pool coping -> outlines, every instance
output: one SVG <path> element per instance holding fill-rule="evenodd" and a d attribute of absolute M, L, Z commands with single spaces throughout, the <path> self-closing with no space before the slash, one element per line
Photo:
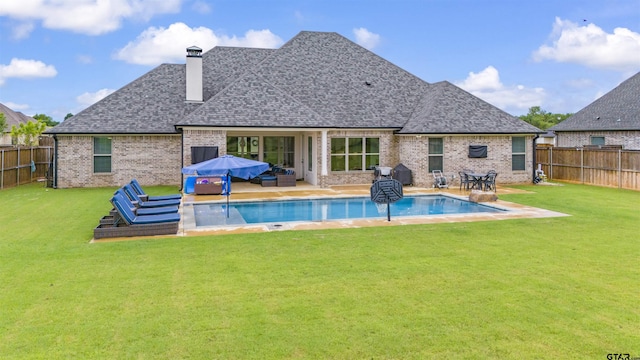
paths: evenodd
<path fill-rule="evenodd" d="M 230 234 L 253 233 L 294 230 L 312 230 L 390 226 L 428 224 L 463 222 L 491 221 L 526 218 L 540 218 L 570 216 L 569 215 L 557 212 L 504 201 L 499 199 L 493 202 L 483 202 L 482 205 L 493 207 L 505 211 L 494 213 L 481 213 L 449 214 L 422 216 L 392 216 L 389 222 L 386 217 L 377 218 L 321 221 L 303 221 L 276 223 L 246 224 L 234 225 L 222 225 L 206 227 L 196 227 L 193 209 L 193 205 L 197 203 L 217 203 L 226 202 L 226 197 L 219 197 L 215 199 L 186 201 L 181 208 L 182 214 L 182 225 L 177 236 L 197 236 Z M 249 196 L 236 199 L 236 202 L 316 199 L 329 197 L 338 198 L 363 197 L 369 195 L 369 188 L 366 189 L 366 193 L 354 186 L 346 189 L 338 189 L 337 193 L 329 195 L 321 194 L 298 195 L 271 197 Z M 436 190 L 429 188 L 410 188 L 404 195 L 444 195 L 461 200 L 469 201 L 468 194 L 457 194 L 453 191 L 446 191 L 449 189 Z"/>

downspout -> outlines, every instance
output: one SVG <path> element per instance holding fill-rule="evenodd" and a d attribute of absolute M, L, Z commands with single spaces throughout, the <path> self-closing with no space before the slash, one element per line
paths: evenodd
<path fill-rule="evenodd" d="M 183 129 L 175 129 L 181 132 L 181 148 L 180 146 L 181 153 L 181 161 L 180 166 L 181 170 L 184 165 L 184 134 L 182 130 Z M 180 187 L 179 191 L 181 192 L 183 191 L 184 177 L 182 173 L 182 171 L 180 171 Z"/>
<path fill-rule="evenodd" d="M 533 184 L 533 179 L 535 179 L 536 175 L 536 163 L 537 159 L 536 146 L 536 141 L 540 136 L 540 134 L 538 132 L 533 139 L 533 146 L 532 144 L 533 149 L 532 153 L 533 153 L 532 157 L 533 161 L 532 172 L 532 182 Z"/>
<path fill-rule="evenodd" d="M 57 169 L 58 171 L 58 143 L 57 134 L 53 134 L 54 144 L 54 155 L 53 168 L 54 166 L 53 173 L 53 178 L 52 187 L 57 190 L 57 184 L 58 174 Z"/>

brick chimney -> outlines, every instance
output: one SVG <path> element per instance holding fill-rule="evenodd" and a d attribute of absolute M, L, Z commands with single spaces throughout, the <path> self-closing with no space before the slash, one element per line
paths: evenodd
<path fill-rule="evenodd" d="M 203 77 L 202 54 L 202 49 L 196 46 L 187 47 L 186 68 L 186 102 L 203 102 Z"/>

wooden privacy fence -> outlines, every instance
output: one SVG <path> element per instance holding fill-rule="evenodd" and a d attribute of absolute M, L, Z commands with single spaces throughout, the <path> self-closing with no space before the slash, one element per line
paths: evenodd
<path fill-rule="evenodd" d="M 0 148 L 0 189 L 8 188 L 40 180 L 47 181 L 47 185 L 50 186 L 51 176 L 52 174 L 50 170 L 53 160 L 53 147 L 47 146 L 40 146 L 38 147 L 14 147 Z"/>
<path fill-rule="evenodd" d="M 562 180 L 601 186 L 640 190 L 640 150 L 604 149 L 576 147 L 569 148 L 559 147 L 536 147 L 536 160 L 549 179 Z"/>

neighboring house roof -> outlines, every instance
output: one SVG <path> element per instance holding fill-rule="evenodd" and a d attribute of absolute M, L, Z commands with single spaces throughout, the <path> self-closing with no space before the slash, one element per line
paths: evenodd
<path fill-rule="evenodd" d="M 417 133 L 537 133 L 542 131 L 521 120 L 446 82 L 431 85 L 336 33 L 302 32 L 278 49 L 260 49 L 215 47 L 202 55 L 203 71 L 203 103 L 185 103 L 186 66 L 163 64 L 100 101 L 53 128 L 49 133 L 177 133 L 176 127 L 204 126 L 212 127 L 361 128 L 386 128 L 408 134 Z"/>
<path fill-rule="evenodd" d="M 26 123 L 30 121 L 35 122 L 37 121 L 34 118 L 26 115 L 21 112 L 17 112 L 12 110 L 6 106 L 0 103 L 0 113 L 3 113 L 5 116 L 7 127 L 7 131 L 9 131 L 13 125 L 17 126 L 22 123 Z"/>
<path fill-rule="evenodd" d="M 640 72 L 623 82 L 615 88 L 565 120 L 549 129 L 556 132 L 569 131 L 611 131 L 640 130 Z"/>

